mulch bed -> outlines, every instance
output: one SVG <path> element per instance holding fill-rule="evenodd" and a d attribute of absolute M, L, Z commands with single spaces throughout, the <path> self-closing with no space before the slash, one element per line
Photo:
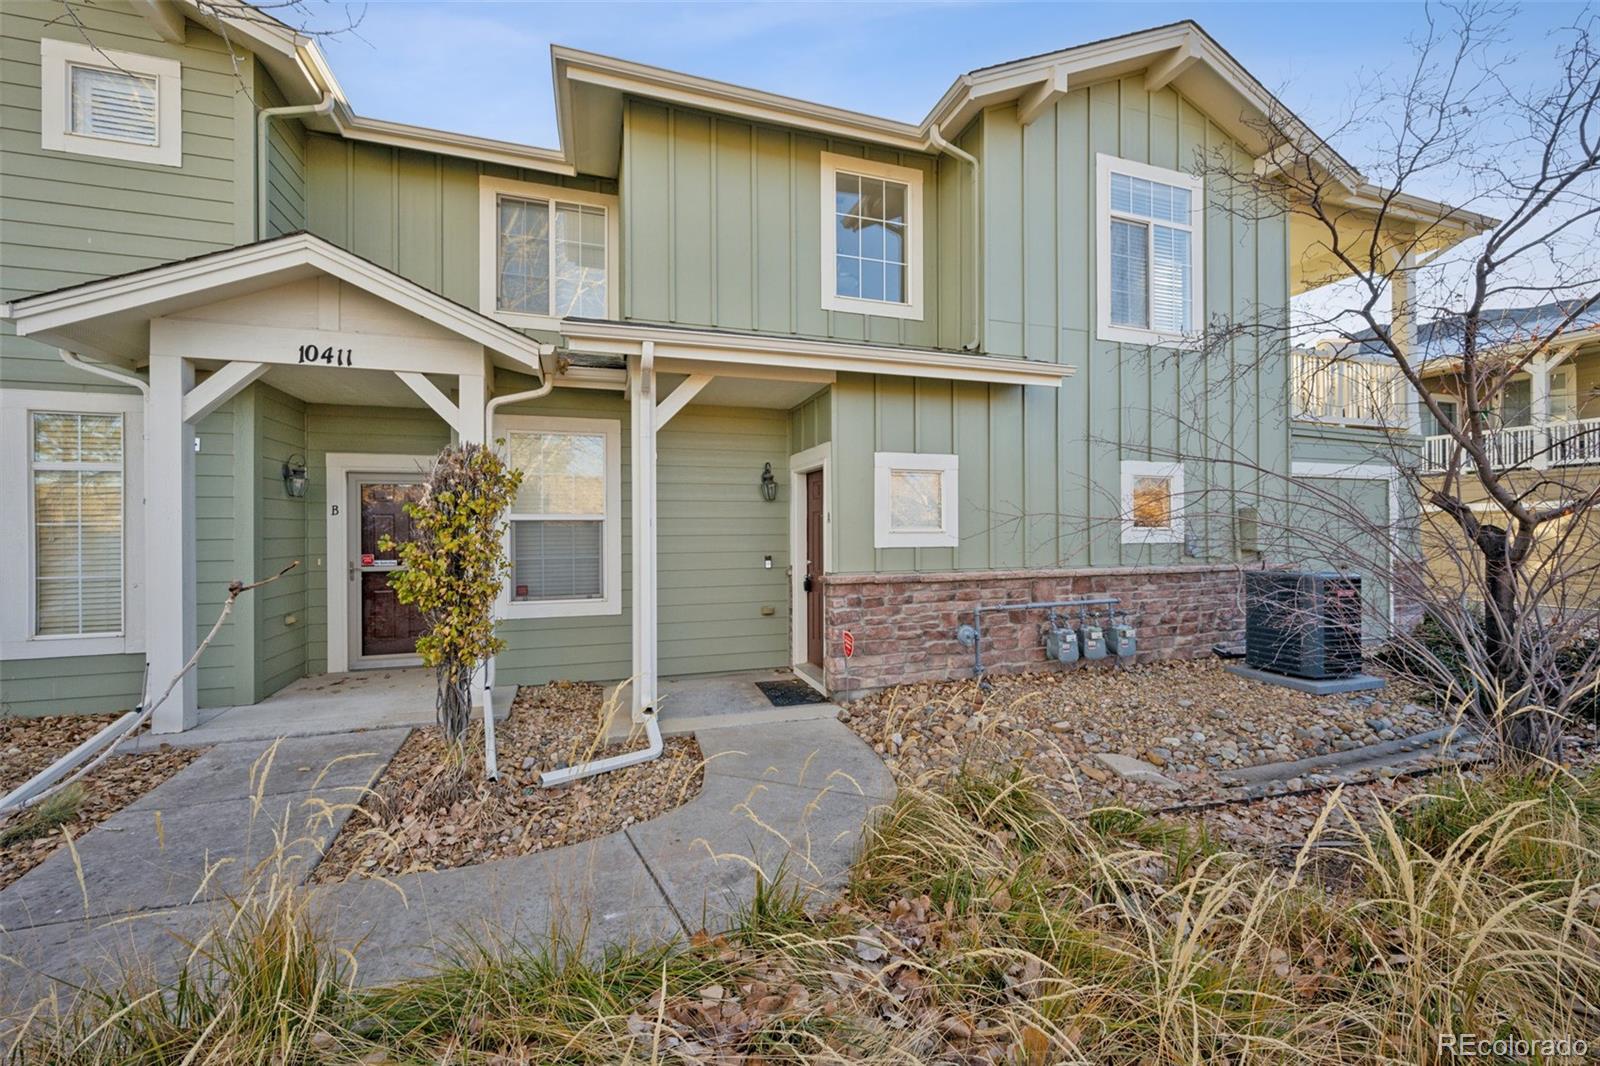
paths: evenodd
<path fill-rule="evenodd" d="M 483 779 L 481 723 L 474 726 L 465 778 L 456 798 L 439 802 L 444 743 L 437 726 L 413 731 L 328 850 L 311 877 L 314 882 L 335 882 L 358 876 L 387 877 L 410 872 L 451 868 L 533 853 L 602 836 L 677 808 L 701 792 L 704 759 L 692 737 L 668 738 L 658 759 L 550 790 L 538 785 L 540 772 L 640 748 L 642 735 L 617 746 L 600 744 L 608 712 L 600 685 L 561 682 L 520 689 L 507 719 L 496 724 L 499 781 Z"/>
<path fill-rule="evenodd" d="M 116 755 L 81 780 L 83 799 L 70 818 L 37 835 L 0 844 L 0 888 L 5 887 L 39 864 L 65 842 L 68 833 L 74 840 L 176 774 L 205 752 L 205 748 L 180 748 L 164 745 L 153 751 Z M 119 714 L 0 719 L 0 794 L 13 789 L 121 716 Z M 5 826 L 15 825 L 24 813 L 7 820 Z"/>

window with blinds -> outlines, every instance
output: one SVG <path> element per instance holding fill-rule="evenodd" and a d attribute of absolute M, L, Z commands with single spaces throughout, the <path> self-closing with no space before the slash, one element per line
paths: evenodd
<path fill-rule="evenodd" d="M 1191 249 L 1191 190 L 1114 171 L 1110 178 L 1112 324 L 1172 333 L 1188 330 L 1192 325 L 1193 277 Z"/>
<path fill-rule="evenodd" d="M 601 599 L 606 592 L 605 553 L 605 525 L 607 516 L 607 439 L 604 433 L 546 430 L 509 432 L 507 444 L 511 464 L 524 475 L 509 516 L 512 602 L 539 602 Z"/>
<path fill-rule="evenodd" d="M 32 412 L 30 427 L 35 636 L 74 636 L 118 633 L 123 625 L 124 440 L 122 415 Z"/>
<path fill-rule="evenodd" d="M 72 65 L 70 69 L 70 130 L 73 134 L 154 146 L 160 142 L 159 99 L 159 82 L 157 78 L 121 70 Z"/>

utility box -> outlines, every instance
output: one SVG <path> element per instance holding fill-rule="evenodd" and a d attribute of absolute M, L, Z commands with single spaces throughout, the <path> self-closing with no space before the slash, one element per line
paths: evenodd
<path fill-rule="evenodd" d="M 1120 659 L 1131 659 L 1137 655 L 1137 639 L 1135 627 L 1125 619 L 1113 621 L 1107 632 L 1107 638 L 1112 652 Z"/>
<path fill-rule="evenodd" d="M 1077 662 L 1080 658 L 1078 635 L 1072 628 L 1064 626 L 1052 626 L 1047 629 L 1045 643 L 1048 658 L 1064 664 Z"/>
<path fill-rule="evenodd" d="M 1107 654 L 1107 649 L 1103 629 L 1097 622 L 1085 621 L 1079 631 L 1080 654 L 1084 660 L 1097 660 L 1105 658 Z"/>

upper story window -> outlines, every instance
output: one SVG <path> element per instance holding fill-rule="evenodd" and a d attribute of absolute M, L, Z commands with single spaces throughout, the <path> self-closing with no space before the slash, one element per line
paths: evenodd
<path fill-rule="evenodd" d="M 178 61 L 134 53 L 101 50 L 80 42 L 46 39 L 41 42 L 41 142 L 44 149 L 176 167 L 182 165 L 181 92 L 181 66 Z"/>
<path fill-rule="evenodd" d="M 912 319 L 922 319 L 922 174 L 919 170 L 829 153 L 821 153 L 822 277 L 822 306 L 829 310 Z"/>
<path fill-rule="evenodd" d="M 511 324 L 550 329 L 566 317 L 616 318 L 614 255 L 617 244 L 617 216 L 614 197 L 525 183 L 486 178 L 481 181 L 480 286 L 481 310 Z"/>
<path fill-rule="evenodd" d="M 1100 154 L 1097 158 L 1097 248 L 1098 336 L 1103 341 L 1170 345 L 1199 331 L 1203 313 L 1203 182 L 1187 174 Z"/>

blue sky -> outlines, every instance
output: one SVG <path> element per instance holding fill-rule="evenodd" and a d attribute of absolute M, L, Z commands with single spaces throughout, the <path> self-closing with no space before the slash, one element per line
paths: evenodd
<path fill-rule="evenodd" d="M 656 4 L 411 3 L 380 0 L 366 5 L 358 31 L 325 41 L 332 65 L 359 114 L 550 147 L 557 145 L 548 58 L 549 44 L 559 43 L 907 121 L 919 121 L 957 75 L 973 68 L 1186 18 L 1195 18 L 1265 84 L 1315 125 L 1336 115 L 1365 74 L 1407 61 L 1407 36 L 1423 28 L 1425 11 L 1421 4 L 1159 3 L 1009 4 L 954 3 L 898 4 L 873 3 Z M 1579 5 L 1527 5 L 1515 21 L 1513 46 L 1535 56 L 1550 49 L 1544 33 L 1573 18 Z M 326 24 L 333 14 L 319 9 L 317 20 Z"/>

